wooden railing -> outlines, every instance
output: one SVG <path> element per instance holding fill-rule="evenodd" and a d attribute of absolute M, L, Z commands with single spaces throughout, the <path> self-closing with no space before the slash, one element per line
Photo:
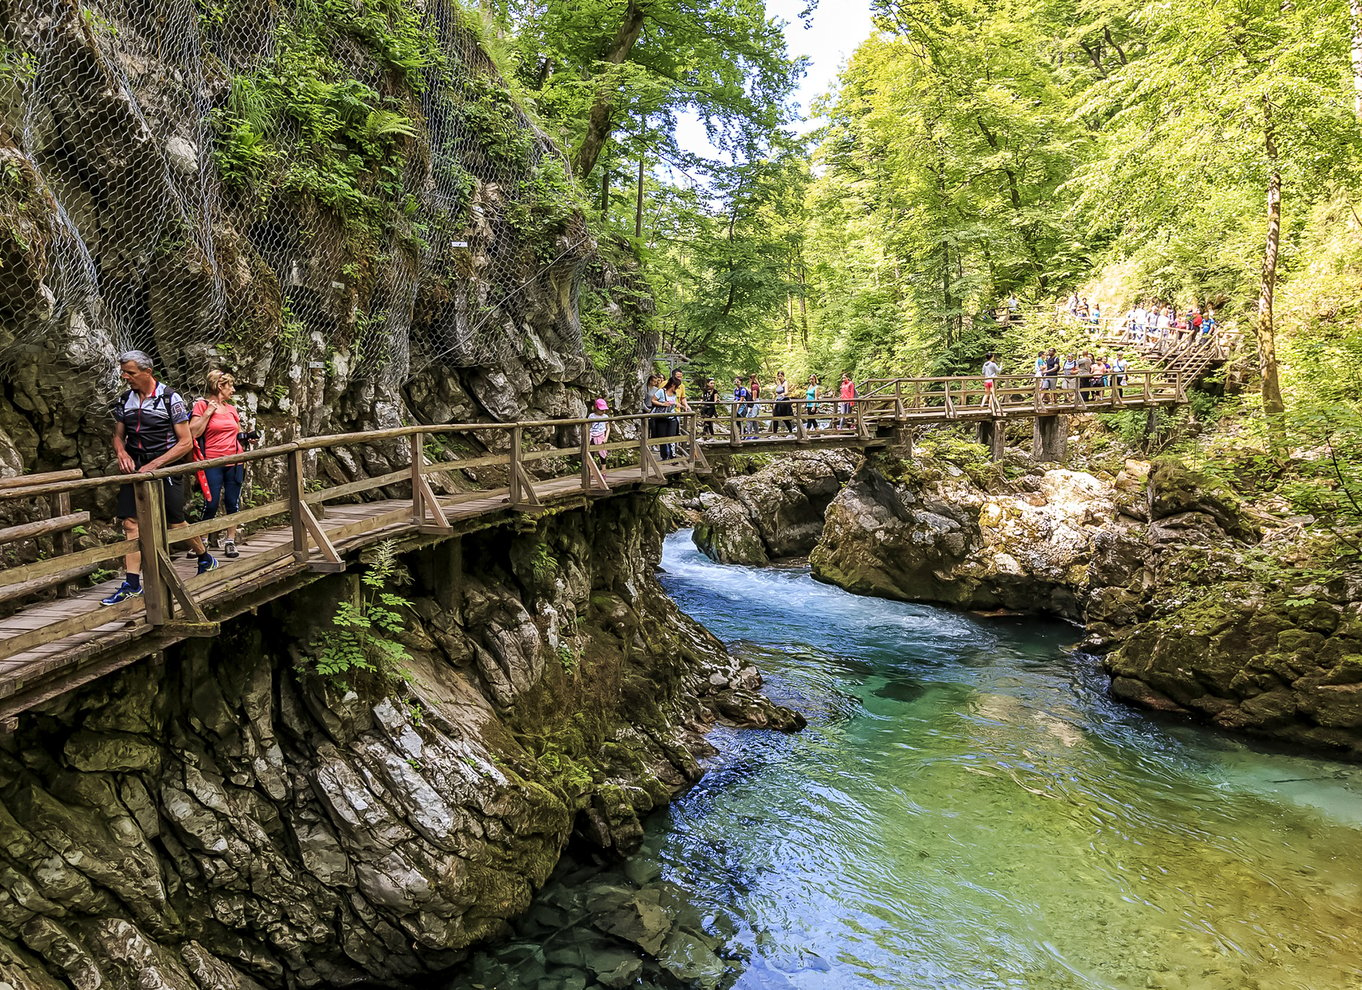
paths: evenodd
<path fill-rule="evenodd" d="M 39 595 L 115 563 L 131 552 L 141 552 L 142 597 L 63 618 L 0 640 L 0 659 L 121 619 L 143 618 L 151 626 L 177 625 L 187 635 L 209 633 L 214 628 L 198 602 L 200 589 L 246 580 L 267 566 L 289 559 L 313 571 L 336 571 L 345 567 L 336 545 L 344 539 L 402 524 L 419 533 L 444 533 L 452 528 L 447 513 L 461 502 L 501 497 L 512 510 L 534 511 L 543 504 L 539 494 L 546 482 L 557 481 L 556 492 L 609 493 L 608 470 L 633 467 L 642 483 L 662 483 L 670 470 L 694 470 L 705 466 L 696 431 L 698 413 L 681 417 L 686 432 L 676 437 L 649 437 L 649 415 L 611 416 L 610 430 L 635 436 L 592 446 L 587 419 L 498 424 L 458 424 L 408 427 L 320 437 L 131 475 L 85 478 L 75 471 L 0 480 L 0 504 L 25 502 L 30 516 L 46 511 L 49 517 L 0 530 L 0 546 L 54 537 L 54 546 L 38 548 L 42 559 L 0 569 L 0 600 L 11 602 Z M 238 512 L 171 529 L 164 523 L 164 480 L 185 478 L 206 468 L 242 464 L 266 467 L 284 482 L 268 501 Z M 236 527 L 263 526 L 287 526 L 291 537 L 278 547 L 247 555 L 197 577 L 182 578 L 172 565 L 171 545 Z M 126 484 L 134 485 L 138 539 L 113 538 L 75 550 L 70 530 L 90 521 L 89 511 L 71 512 L 72 498 L 94 501 Z M 407 465 L 387 473 L 338 484 L 321 484 L 309 467 L 312 459 L 338 448 L 357 450 L 379 446 L 389 462 L 405 458 Z M 338 527 L 323 525 L 327 504 L 364 499 L 383 489 L 397 489 L 407 496 L 399 507 Z M 491 452 L 456 456 L 438 442 L 456 437 Z M 536 438 L 567 431 L 575 435 L 569 445 Z"/>

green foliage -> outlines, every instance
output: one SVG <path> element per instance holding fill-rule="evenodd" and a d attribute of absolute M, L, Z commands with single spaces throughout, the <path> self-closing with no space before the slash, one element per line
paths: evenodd
<path fill-rule="evenodd" d="M 404 630 L 411 601 L 389 588 L 410 581 L 397 556 L 396 545 L 392 540 L 376 545 L 371 563 L 360 579 L 360 593 L 358 602 L 341 601 L 332 620 L 332 627 L 319 635 L 309 645 L 303 666 L 310 672 L 345 686 L 355 677 L 400 680 L 410 655 L 398 638 Z"/>
<path fill-rule="evenodd" d="M 538 585 L 547 585 L 552 582 L 557 571 L 557 564 L 551 545 L 541 541 L 535 544 L 529 552 L 528 557 L 529 568 L 534 581 Z"/>
<path fill-rule="evenodd" d="M 275 191 L 305 196 L 336 212 L 355 236 L 376 242 L 405 198 L 404 168 L 417 128 L 412 100 L 381 94 L 381 81 L 364 82 L 337 52 L 358 43 L 411 91 L 422 88 L 422 71 L 438 61 L 438 48 L 421 26 L 415 9 L 396 0 L 303 0 L 278 26 L 272 55 L 254 71 L 234 77 L 226 104 L 214 117 L 219 139 L 214 154 L 224 180 L 266 199 Z"/>
<path fill-rule="evenodd" d="M 963 468 L 991 463 L 992 458 L 987 445 L 965 439 L 956 435 L 942 431 L 931 434 L 919 442 L 918 446 L 924 453 Z"/>

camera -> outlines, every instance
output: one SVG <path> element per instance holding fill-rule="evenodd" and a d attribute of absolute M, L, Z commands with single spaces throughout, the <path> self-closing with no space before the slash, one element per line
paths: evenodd
<path fill-rule="evenodd" d="M 261 433 L 257 430 L 253 430 L 248 432 L 242 432 L 238 433 L 237 438 L 240 445 L 243 449 L 248 449 L 261 439 Z"/>

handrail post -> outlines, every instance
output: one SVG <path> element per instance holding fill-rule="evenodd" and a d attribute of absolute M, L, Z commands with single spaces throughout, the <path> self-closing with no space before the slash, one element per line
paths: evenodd
<path fill-rule="evenodd" d="M 419 434 L 414 434 L 409 437 L 411 469 L 412 522 L 416 525 L 421 525 L 425 520 L 426 512 L 424 504 L 422 484 L 422 469 L 424 465 L 423 436 Z"/>
<path fill-rule="evenodd" d="M 735 401 L 729 405 L 730 421 L 730 445 L 738 448 L 741 444 L 741 440 L 738 433 L 738 418 L 737 409 L 738 403 Z"/>
<path fill-rule="evenodd" d="M 53 548 L 54 556 L 64 556 L 74 551 L 74 541 L 72 531 L 64 528 L 53 536 Z M 60 492 L 49 497 L 49 506 L 53 517 L 61 517 L 71 514 L 71 498 L 69 492 Z M 56 593 L 59 598 L 65 598 L 71 595 L 76 586 L 70 581 L 57 586 Z"/>
<path fill-rule="evenodd" d="M 592 480 L 590 458 L 591 454 L 590 445 L 591 426 L 589 424 L 581 426 L 580 454 L 581 458 L 580 481 L 583 491 L 590 491 L 592 486 Z M 609 435 L 609 426 L 607 426 L 607 440 Z"/>
<path fill-rule="evenodd" d="M 161 561 L 163 556 L 169 559 L 164 508 L 164 482 L 158 479 L 133 481 L 139 537 L 139 547 L 141 563 L 141 578 L 147 622 L 154 626 L 162 625 L 171 620 L 173 607 L 167 586 L 161 572 Z"/>
<path fill-rule="evenodd" d="M 852 401 L 856 432 L 858 438 L 864 439 L 868 438 L 868 434 L 864 416 L 864 405 L 862 400 L 858 399 L 853 399 Z"/>
<path fill-rule="evenodd" d="M 291 525 L 293 554 L 295 561 L 301 563 L 306 562 L 309 556 L 308 533 L 304 516 L 304 476 L 303 451 L 298 448 L 289 452 L 287 460 L 286 496 L 289 503 L 289 512 Z"/>
<path fill-rule="evenodd" d="M 1152 371 L 1145 371 L 1143 374 L 1143 401 L 1146 406 L 1150 405 L 1151 401 L 1151 381 Z"/>
<path fill-rule="evenodd" d="M 685 413 L 687 428 L 689 434 L 688 439 L 689 467 L 694 470 L 699 460 L 699 414 L 696 410 Z"/>
<path fill-rule="evenodd" d="M 509 500 L 512 505 L 520 504 L 524 499 L 523 486 L 521 480 L 522 428 L 517 425 L 511 429 L 510 444 L 510 449 L 508 457 L 508 476 Z"/>

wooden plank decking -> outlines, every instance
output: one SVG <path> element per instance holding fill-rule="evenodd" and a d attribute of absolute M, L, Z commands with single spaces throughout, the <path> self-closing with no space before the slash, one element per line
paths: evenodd
<path fill-rule="evenodd" d="M 35 604 L 0 620 L 0 642 L 71 619 L 107 615 L 109 620 L 84 631 L 45 642 L 0 660 L 0 720 L 188 637 L 172 628 L 160 630 L 148 623 L 139 598 L 111 608 L 100 604 L 122 581 L 121 569 L 117 578 L 83 590 L 72 597 Z M 309 570 L 318 557 L 315 548 L 305 562 L 294 558 L 291 525 L 280 525 L 253 533 L 239 548 L 240 558 L 221 561 L 221 568 L 199 576 L 196 561 L 178 552 L 172 566 L 210 618 L 229 618 L 281 595 L 318 576 Z M 388 539 L 423 541 L 421 529 L 412 519 L 412 502 L 404 498 L 329 507 L 320 525 L 343 556 Z M 451 495 L 438 500 L 455 533 L 477 527 L 457 525 L 514 512 L 507 491 L 474 497 Z M 536 482 L 533 495 L 548 508 L 585 495 L 577 477 Z M 646 480 L 638 466 L 627 466 L 603 472 L 614 492 L 635 489 Z M 669 476 L 691 471 L 690 463 L 672 462 L 660 467 Z"/>

